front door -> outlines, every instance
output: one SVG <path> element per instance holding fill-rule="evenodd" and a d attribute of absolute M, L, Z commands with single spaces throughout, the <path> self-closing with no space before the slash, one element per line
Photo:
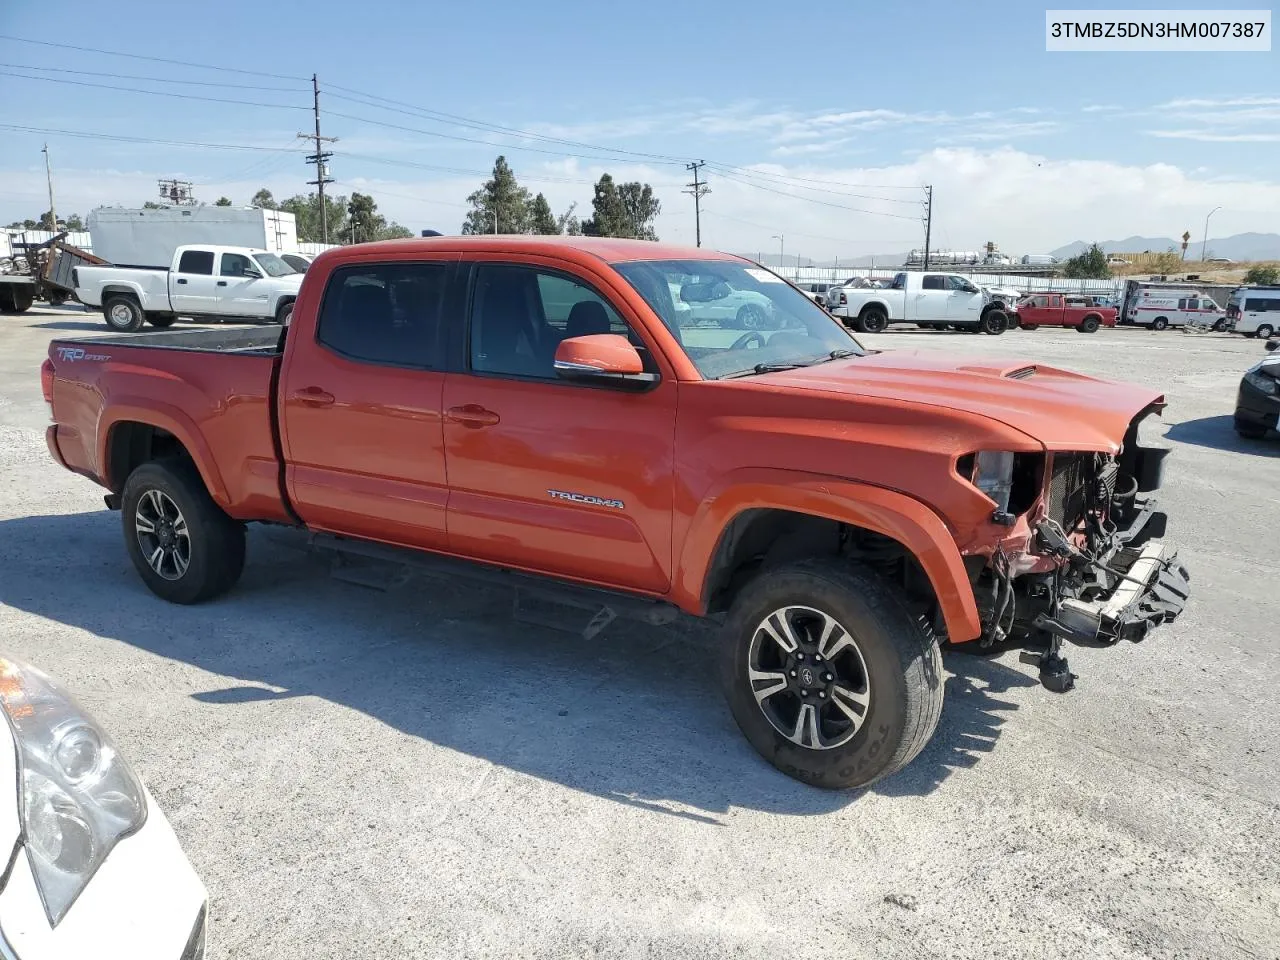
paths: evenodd
<path fill-rule="evenodd" d="M 986 301 L 980 290 L 971 282 L 963 277 L 951 275 L 946 278 L 949 292 L 947 300 L 947 320 L 952 323 L 977 323 L 981 317 Z"/>
<path fill-rule="evenodd" d="M 170 299 L 174 312 L 182 316 L 210 315 L 216 312 L 218 288 L 215 282 L 214 270 L 216 254 L 211 250 L 188 249 L 181 254 L 177 269 L 170 276 Z"/>
<path fill-rule="evenodd" d="M 218 296 L 217 313 L 224 316 L 247 317 L 266 317 L 270 314 L 271 281 L 262 277 L 262 268 L 247 255 L 231 252 L 224 252 L 220 255 L 219 274 L 217 281 Z"/>
<path fill-rule="evenodd" d="M 471 268 L 472 303 L 465 372 L 449 375 L 444 388 L 444 433 L 449 479 L 449 541 L 453 552 L 519 568 L 656 593 L 665 591 L 670 583 L 676 383 L 668 376 L 644 393 L 567 382 L 556 377 L 553 368 L 555 348 L 564 337 L 613 332 L 629 336 L 654 373 L 659 368 L 643 342 L 608 301 L 584 281 L 555 267 L 480 262 Z"/>
<path fill-rule="evenodd" d="M 452 316 L 460 326 L 459 308 L 449 299 L 453 262 L 384 263 L 338 267 L 329 278 L 320 309 L 315 345 L 291 352 L 281 373 L 282 437 L 289 494 L 301 519 L 311 528 L 418 548 L 447 549 L 445 513 L 447 494 L 440 402 L 445 380 L 441 331 Z"/>
<path fill-rule="evenodd" d="M 920 290 L 914 296 L 914 318 L 917 323 L 943 322 L 946 318 L 948 295 L 947 278 L 942 275 L 926 275 L 922 278 Z"/>

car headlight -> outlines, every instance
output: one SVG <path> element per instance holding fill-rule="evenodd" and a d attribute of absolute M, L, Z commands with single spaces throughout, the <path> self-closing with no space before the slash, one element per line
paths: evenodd
<path fill-rule="evenodd" d="M 1007 512 L 1011 494 L 1015 453 L 984 451 L 977 453 L 972 483 L 995 502 L 1000 513 Z"/>
<path fill-rule="evenodd" d="M 0 657 L 0 701 L 18 747 L 18 796 L 24 842 L 35 881 L 51 926 L 58 924 L 118 841 L 141 828 L 148 813 L 143 785 L 100 727 L 56 682 L 31 666 Z"/>
<path fill-rule="evenodd" d="M 1260 371 L 1251 371 L 1245 375 L 1245 381 L 1257 389 L 1265 393 L 1280 393 L 1280 381 L 1265 374 Z"/>

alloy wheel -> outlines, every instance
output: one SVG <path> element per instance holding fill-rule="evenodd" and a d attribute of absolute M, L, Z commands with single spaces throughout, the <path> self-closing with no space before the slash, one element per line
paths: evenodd
<path fill-rule="evenodd" d="M 175 502 L 166 494 L 152 487 L 142 495 L 135 510 L 135 525 L 139 547 L 145 560 L 154 572 L 166 580 L 175 581 L 181 579 L 188 569 L 191 559 L 191 540 L 186 520 Z"/>

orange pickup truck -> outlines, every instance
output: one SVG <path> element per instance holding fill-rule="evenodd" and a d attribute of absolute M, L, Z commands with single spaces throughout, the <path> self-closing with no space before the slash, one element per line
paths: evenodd
<path fill-rule="evenodd" d="M 1035 294 L 1023 298 L 1017 305 L 1017 325 L 1023 330 L 1034 330 L 1041 326 L 1075 327 L 1079 333 L 1094 333 L 1102 326 L 1115 327 L 1117 320 L 1117 309 L 1110 307 L 1098 306 L 1092 297 L 1075 297 L 1058 294 Z"/>
<path fill-rule="evenodd" d="M 352 246 L 323 253 L 308 270 L 289 326 L 154 332 L 52 343 L 41 376 L 54 421 L 46 437 L 54 460 L 108 488 L 107 507 L 121 510 L 125 547 L 144 582 L 160 597 L 180 604 L 208 600 L 232 588 L 243 570 L 247 522 L 302 526 L 326 546 L 560 590 L 599 625 L 621 614 L 661 623 L 685 613 L 720 625 L 723 689 L 741 730 L 766 759 L 793 776 L 828 788 L 865 785 L 906 765 L 932 736 L 943 704 L 942 644 L 1038 646 L 1042 681 L 1060 691 L 1072 685 L 1061 644 L 1136 641 L 1183 609 L 1187 574 L 1162 540 L 1166 517 L 1154 507 L 1166 451 L 1139 445 L 1138 423 L 1164 405 L 1160 394 L 1035 364 L 869 350 L 800 291 L 763 267 L 733 256 L 634 240 L 492 236 L 418 239 Z M 723 290 L 767 308 L 768 329 L 742 331 L 705 308 Z"/>

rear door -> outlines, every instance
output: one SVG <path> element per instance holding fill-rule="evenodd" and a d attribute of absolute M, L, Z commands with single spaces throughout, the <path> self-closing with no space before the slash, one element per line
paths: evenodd
<path fill-rule="evenodd" d="M 644 393 L 558 379 L 552 366 L 556 347 L 564 337 L 611 332 L 626 335 L 640 350 L 650 371 L 661 372 L 650 346 L 594 283 L 552 260 L 531 259 L 527 262 L 478 262 L 471 265 L 469 335 L 458 351 L 465 372 L 450 374 L 444 389 L 444 433 L 449 475 L 449 538 L 452 551 L 496 563 L 656 593 L 670 585 L 674 436 L 677 384 L 669 374 Z"/>
<path fill-rule="evenodd" d="M 941 322 L 947 318 L 947 307 L 950 291 L 946 275 L 925 274 L 921 279 L 921 287 L 915 294 L 913 300 L 914 314 L 912 318 L 915 322 Z"/>
<path fill-rule="evenodd" d="M 447 493 L 441 415 L 442 392 L 445 379 L 441 331 L 451 322 L 461 324 L 461 306 L 453 292 L 454 256 L 437 260 L 343 265 L 335 269 L 328 280 L 320 308 L 314 343 L 300 344 L 291 352 L 280 377 L 283 443 L 289 492 L 299 516 L 312 528 L 414 547 L 442 550 L 447 547 L 445 512 Z"/>
<path fill-rule="evenodd" d="M 234 252 L 221 252 L 216 285 L 218 292 L 217 313 L 224 316 L 251 317 L 264 317 L 269 315 L 271 288 L 271 282 L 262 278 L 260 266 L 247 255 Z"/>
<path fill-rule="evenodd" d="M 210 315 L 216 313 L 218 294 L 214 273 L 216 255 L 213 250 L 190 249 L 183 251 L 179 259 L 177 270 L 169 274 L 169 289 L 170 301 L 174 312 L 180 315 Z"/>

